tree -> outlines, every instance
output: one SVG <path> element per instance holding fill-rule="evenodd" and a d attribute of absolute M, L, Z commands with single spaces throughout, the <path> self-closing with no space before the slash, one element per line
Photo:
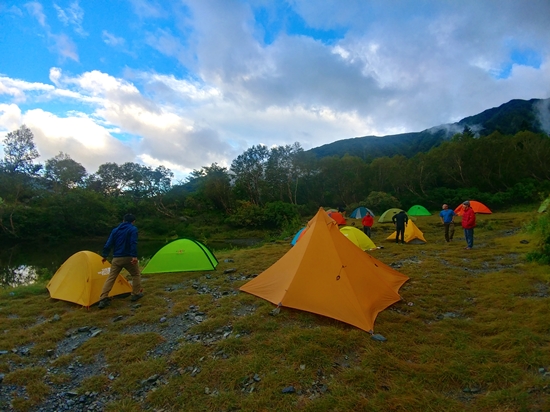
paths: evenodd
<path fill-rule="evenodd" d="M 18 130 L 8 133 L 3 141 L 4 159 L 0 164 L 2 169 L 9 173 L 21 173 L 29 175 L 36 175 L 42 166 L 38 164 L 33 164 L 34 160 L 40 156 L 34 144 L 34 136 L 31 130 L 23 124 Z"/>
<path fill-rule="evenodd" d="M 287 201 L 291 203 L 296 204 L 298 180 L 302 173 L 299 166 L 298 157 L 303 151 L 299 143 L 296 142 L 292 145 L 274 147 L 270 150 L 269 157 L 266 164 L 265 171 L 265 179 L 271 196 L 273 200 Z"/>
<path fill-rule="evenodd" d="M 265 183 L 265 176 L 264 172 L 265 165 L 269 157 L 269 151 L 265 145 L 257 145 L 248 149 L 242 154 L 237 157 L 232 163 L 230 169 L 234 175 L 236 190 L 242 192 L 253 204 L 260 205 L 262 202 L 262 194 Z"/>
<path fill-rule="evenodd" d="M 44 173 L 44 177 L 54 183 L 54 187 L 59 187 L 62 191 L 73 188 L 82 183 L 87 174 L 86 169 L 79 163 L 75 161 L 67 154 L 61 152 L 53 158 L 49 159 L 45 162 Z"/>

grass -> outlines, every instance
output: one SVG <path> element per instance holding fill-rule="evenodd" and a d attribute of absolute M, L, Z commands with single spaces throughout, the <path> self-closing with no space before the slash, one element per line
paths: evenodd
<path fill-rule="evenodd" d="M 424 245 L 397 245 L 384 239 L 393 231 L 392 225 L 374 224 L 373 241 L 384 248 L 370 252 L 381 261 L 396 266 L 411 279 L 400 289 L 402 300 L 380 313 L 375 324 L 375 332 L 387 338 L 387 342 L 375 342 L 368 333 L 333 319 L 287 308 L 272 316 L 273 304 L 237 290 L 241 285 L 279 259 L 290 248 L 289 241 L 276 241 L 257 247 L 216 252 L 220 264 L 215 272 L 151 275 L 142 278 L 146 296 L 136 304 L 117 298 L 106 310 L 83 309 L 69 303 L 51 300 L 42 283 L 0 292 L 0 349 L 9 352 L 0 356 L 0 374 L 4 374 L 1 409 L 36 410 L 47 398 L 70 386 L 78 395 L 94 393 L 106 400 L 105 411 L 238 411 L 465 411 L 550 411 L 550 324 L 547 317 L 550 312 L 550 268 L 524 259 L 536 246 L 535 234 L 523 229 L 537 216 L 522 211 L 478 216 L 474 249 L 467 252 L 459 225 L 453 243 L 445 244 L 438 216 L 418 217 L 415 222 L 429 242 Z M 93 338 L 77 330 L 85 326 L 102 330 Z M 295 393 L 283 394 L 283 388 L 294 386 Z M 76 367 L 86 371 L 84 375 L 74 375 Z M 201 321 L 189 322 L 198 315 Z"/>

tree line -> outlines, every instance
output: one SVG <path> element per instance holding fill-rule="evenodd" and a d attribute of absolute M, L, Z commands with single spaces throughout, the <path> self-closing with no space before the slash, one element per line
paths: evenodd
<path fill-rule="evenodd" d="M 420 152 L 411 157 L 401 155 L 365 160 L 351 153 L 342 157 L 338 156 L 318 158 L 302 149 L 299 143 L 269 148 L 262 145 L 251 146 L 231 162 L 229 169 L 215 163 L 193 171 L 185 181 L 173 182 L 173 172 L 163 166 L 153 168 L 130 162 L 119 165 L 115 163 L 101 164 L 95 173 L 90 174 L 68 154 L 62 153 L 40 164 L 35 161 L 39 157 L 31 130 L 24 125 L 8 134 L 3 141 L 4 157 L 0 162 L 0 240 L 55 239 L 75 236 L 82 237 L 105 236 L 125 212 L 134 212 L 140 220 L 140 230 L 151 236 L 204 236 L 204 229 L 237 228 L 241 227 L 292 231 L 321 206 L 342 206 L 351 212 L 357 206 L 364 205 L 379 213 L 391 207 L 407 208 L 414 204 L 421 204 L 430 209 L 438 209 L 442 203 L 457 204 L 466 199 L 477 199 L 498 210 L 511 204 L 536 202 L 550 193 L 550 139 L 547 134 L 524 131 L 511 136 L 495 132 L 487 136 L 477 137 L 468 129 L 426 152 Z"/>

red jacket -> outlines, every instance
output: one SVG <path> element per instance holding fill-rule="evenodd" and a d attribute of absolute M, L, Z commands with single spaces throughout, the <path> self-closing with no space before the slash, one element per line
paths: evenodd
<path fill-rule="evenodd" d="M 476 225 L 476 218 L 475 213 L 471 207 L 469 207 L 464 209 L 464 213 L 462 217 L 462 227 L 465 229 L 471 229 L 475 227 Z"/>
<path fill-rule="evenodd" d="M 365 215 L 362 220 L 362 225 L 366 227 L 372 227 L 374 220 L 372 216 L 373 215 Z"/>

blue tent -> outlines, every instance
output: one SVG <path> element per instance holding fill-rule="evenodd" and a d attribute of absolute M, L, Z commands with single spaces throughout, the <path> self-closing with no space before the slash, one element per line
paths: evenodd
<path fill-rule="evenodd" d="M 369 209 L 365 207 L 361 206 L 357 208 L 351 213 L 350 218 L 358 219 L 362 219 L 366 214 L 368 211 L 374 218 L 375 216 L 375 214 Z"/>
<path fill-rule="evenodd" d="M 298 231 L 294 237 L 291 242 L 291 245 L 294 246 L 298 240 L 303 231 L 307 228 L 305 226 Z"/>

